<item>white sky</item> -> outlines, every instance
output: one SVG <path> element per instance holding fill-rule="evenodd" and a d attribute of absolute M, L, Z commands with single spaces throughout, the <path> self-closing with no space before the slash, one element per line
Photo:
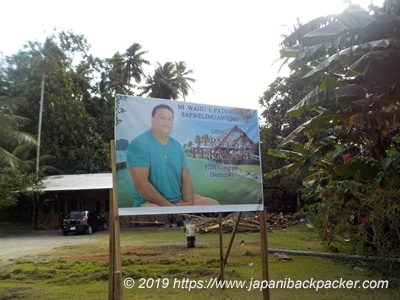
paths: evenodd
<path fill-rule="evenodd" d="M 149 52 L 143 57 L 153 63 L 148 72 L 152 75 L 156 61 L 162 64 L 168 61 L 185 61 L 190 69 L 194 70 L 192 77 L 198 81 L 192 85 L 194 90 L 186 99 L 190 102 L 258 109 L 258 99 L 277 76 L 278 64 L 271 66 L 279 56 L 279 44 L 282 34 L 287 34 L 299 18 L 300 22 L 304 23 L 316 17 L 343 11 L 343 0 L 288 0 L 284 1 L 266 0 L 200 0 L 127 0 L 99 1 L 71 0 L 67 1 L 45 0 L 2 0 L 1 5 L 0 30 L 0 51 L 5 55 L 15 54 L 28 41 L 44 42 L 46 36 L 50 36 L 54 31 L 71 30 L 76 34 L 85 36 L 92 48 L 90 53 L 100 58 L 108 58 L 118 51 L 122 53 L 135 42 L 143 45 L 143 50 Z M 370 0 L 352 0 L 365 6 L 369 4 Z M 371 1 L 381 7 L 384 0 Z"/>

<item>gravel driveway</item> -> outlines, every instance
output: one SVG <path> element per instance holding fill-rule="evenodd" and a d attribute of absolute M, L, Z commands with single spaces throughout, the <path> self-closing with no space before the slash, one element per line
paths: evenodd
<path fill-rule="evenodd" d="M 50 252 L 58 247 L 91 243 L 97 243 L 101 241 L 108 240 L 108 231 L 105 232 L 101 231 L 95 232 L 91 235 L 79 234 L 72 234 L 65 236 L 62 235 L 60 230 L 45 230 L 41 231 L 34 231 L 23 233 L 18 233 L 12 236 L 0 236 L 0 265 L 14 261 L 23 258 L 30 259 Z"/>

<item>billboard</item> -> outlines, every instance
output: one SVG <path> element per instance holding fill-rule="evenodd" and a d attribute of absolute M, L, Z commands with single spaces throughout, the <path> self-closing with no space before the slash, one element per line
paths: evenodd
<path fill-rule="evenodd" d="M 115 126 L 116 174 L 119 215 L 133 215 L 251 211 L 263 210 L 263 197 L 258 118 L 256 110 L 175 101 L 153 98 L 146 98 L 116 94 L 116 122 Z"/>

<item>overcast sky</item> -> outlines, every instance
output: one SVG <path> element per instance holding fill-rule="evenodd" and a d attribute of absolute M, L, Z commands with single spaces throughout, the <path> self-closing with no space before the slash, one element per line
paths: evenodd
<path fill-rule="evenodd" d="M 185 61 L 190 69 L 194 70 L 192 77 L 198 81 L 192 85 L 194 90 L 187 98 L 188 102 L 251 108 L 258 108 L 258 99 L 277 76 L 278 65 L 271 66 L 279 56 L 279 44 L 282 34 L 287 34 L 299 18 L 300 22 L 304 23 L 316 17 L 343 11 L 343 0 L 288 0 L 284 1 L 258 0 L 239 1 L 235 0 L 130 0 L 96 1 L 72 0 L 66 1 L 44 0 L 3 0 L 0 22 L 0 51 L 5 55 L 15 54 L 26 41 L 35 41 L 44 42 L 46 36 L 50 36 L 54 31 L 71 30 L 76 34 L 85 36 L 92 48 L 90 53 L 100 58 L 108 58 L 118 51 L 122 53 L 133 43 L 139 43 L 147 53 L 145 58 L 153 64 L 148 71 L 152 75 L 156 61 L 162 64 L 168 61 Z M 352 0 L 365 6 L 369 4 L 369 0 Z M 374 4 L 381 5 L 384 0 L 375 0 Z"/>

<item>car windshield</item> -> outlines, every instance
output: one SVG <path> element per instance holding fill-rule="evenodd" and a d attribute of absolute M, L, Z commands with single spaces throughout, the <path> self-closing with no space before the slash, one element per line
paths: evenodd
<path fill-rule="evenodd" d="M 79 219 L 83 218 L 84 216 L 84 212 L 78 211 L 74 212 L 70 212 L 67 216 L 66 218 Z"/>

